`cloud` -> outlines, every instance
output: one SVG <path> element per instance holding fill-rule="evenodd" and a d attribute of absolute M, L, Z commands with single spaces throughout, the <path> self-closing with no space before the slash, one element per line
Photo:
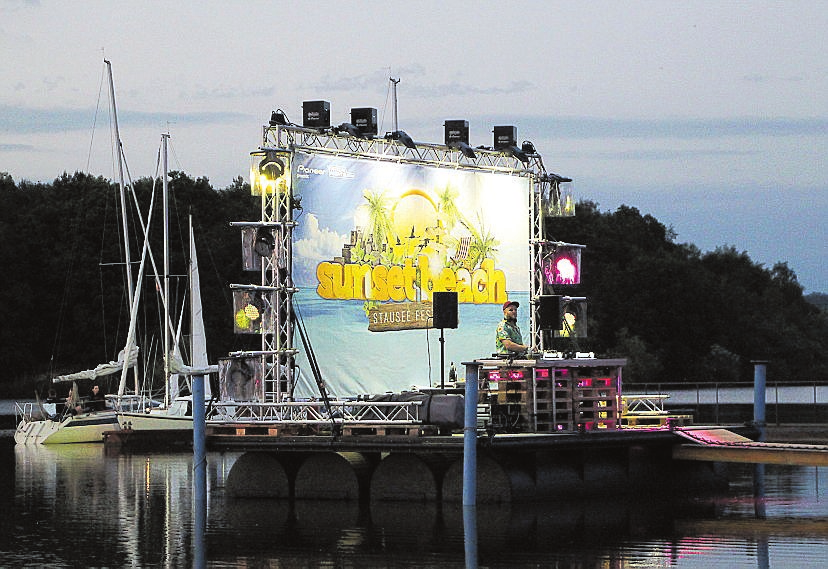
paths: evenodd
<path fill-rule="evenodd" d="M 800 74 L 791 75 L 780 77 L 763 74 L 749 74 L 742 77 L 744 81 L 755 83 L 771 83 L 776 82 L 776 83 L 799 82 L 806 80 L 807 76 Z"/>
<path fill-rule="evenodd" d="M 458 82 L 435 84 L 429 84 L 425 78 L 426 74 L 425 69 L 420 65 L 412 65 L 407 67 L 378 69 L 372 72 L 354 76 L 342 77 L 327 77 L 313 85 L 313 89 L 325 92 L 360 91 L 385 91 L 389 83 L 389 77 L 398 77 L 405 76 L 405 92 L 407 97 L 422 98 L 430 98 L 450 96 L 491 95 L 511 94 L 529 91 L 535 88 L 534 83 L 527 81 L 513 81 L 504 85 L 480 86 L 470 85 Z"/>
<path fill-rule="evenodd" d="M 504 85 L 490 86 L 483 87 L 454 82 L 450 83 L 435 85 L 425 85 L 415 86 L 410 89 L 411 94 L 416 97 L 429 98 L 451 96 L 492 95 L 497 95 L 512 94 L 531 91 L 536 87 L 531 81 L 519 80 Z"/>
<path fill-rule="evenodd" d="M 581 149 L 577 151 L 559 151 L 554 154 L 558 157 L 583 158 L 633 160 L 669 160 L 712 157 L 732 157 L 761 155 L 762 151 L 756 150 L 747 151 L 724 149 L 684 149 L 661 148 L 657 149 L 639 149 L 616 151 L 593 151 Z"/>
<path fill-rule="evenodd" d="M 272 97 L 277 90 L 273 87 L 262 87 L 255 89 L 247 89 L 234 86 L 224 86 L 226 87 L 200 88 L 191 93 L 182 92 L 181 97 L 186 100 L 189 99 L 208 100 L 219 99 L 229 99 L 241 97 Z"/>
<path fill-rule="evenodd" d="M 387 89 L 390 77 L 398 78 L 404 75 L 407 83 L 413 78 L 424 77 L 425 69 L 420 65 L 417 64 L 398 68 L 380 68 L 366 73 L 344 77 L 325 77 L 309 87 L 324 92 L 362 91 L 383 92 Z"/>
<path fill-rule="evenodd" d="M 50 132 L 57 130 L 81 130 L 91 128 L 95 119 L 95 111 L 91 109 L 74 109 L 60 108 L 42 109 L 0 104 L 0 132 L 22 134 Z M 169 123 L 180 124 L 207 124 L 228 123 L 249 118 L 246 114 L 231 112 L 203 112 L 175 113 L 128 111 L 119 111 L 118 116 L 119 124 L 123 126 L 155 126 Z"/>
<path fill-rule="evenodd" d="M 348 241 L 347 236 L 341 236 L 327 228 L 320 228 L 318 219 L 314 214 L 306 213 L 304 217 L 302 238 L 297 240 L 294 245 L 294 253 L 299 257 L 314 261 L 329 260 L 342 254 L 342 245 Z"/>
<path fill-rule="evenodd" d="M 570 117 L 562 118 L 542 116 L 515 117 L 515 124 L 531 124 L 535 129 L 553 134 L 557 138 L 589 139 L 594 138 L 654 138 L 701 139 L 720 138 L 736 136 L 796 136 L 811 135 L 824 136 L 828 131 L 828 118 L 818 117 L 797 119 L 793 118 L 774 118 L 752 117 L 680 119 L 668 118 L 644 119 L 608 119 L 588 117 Z M 503 117 L 487 117 L 487 121 L 503 121 Z"/>
<path fill-rule="evenodd" d="M 0 143 L 0 152 L 30 152 L 35 150 L 37 148 L 35 146 L 26 144 L 6 144 Z"/>

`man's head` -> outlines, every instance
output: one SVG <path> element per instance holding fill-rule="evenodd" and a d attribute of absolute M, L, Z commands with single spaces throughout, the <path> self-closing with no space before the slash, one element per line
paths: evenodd
<path fill-rule="evenodd" d="M 503 304 L 503 310 L 504 318 L 511 321 L 517 321 L 517 310 L 520 304 L 516 301 L 508 301 Z"/>
<path fill-rule="evenodd" d="M 99 386 L 97 385 L 93 385 L 92 390 L 93 393 L 96 394 L 97 394 L 99 390 Z"/>

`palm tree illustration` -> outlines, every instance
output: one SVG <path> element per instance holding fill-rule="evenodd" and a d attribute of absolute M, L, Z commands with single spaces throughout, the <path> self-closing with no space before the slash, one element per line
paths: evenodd
<path fill-rule="evenodd" d="M 496 261 L 496 254 L 498 250 L 499 242 L 495 237 L 485 226 L 478 212 L 479 230 L 470 226 L 469 229 L 472 234 L 468 254 L 468 265 L 473 269 L 478 267 L 484 259 L 489 258 Z"/>
<path fill-rule="evenodd" d="M 384 245 L 389 249 L 396 236 L 391 221 L 389 201 L 384 191 L 374 191 L 369 189 L 364 191 L 363 195 L 367 203 L 366 204 L 368 215 L 368 225 L 365 229 L 365 237 L 373 235 L 373 240 L 376 247 L 382 251 Z"/>
<path fill-rule="evenodd" d="M 468 253 L 464 260 L 459 261 L 460 265 L 473 270 L 486 258 L 496 259 L 495 254 L 498 250 L 499 242 L 485 227 L 479 211 L 477 215 L 478 226 L 471 222 L 457 205 L 456 201 L 460 193 L 449 185 L 437 193 L 439 211 L 449 234 L 458 223 L 464 227 L 471 236 Z M 456 247 L 460 244 L 458 238 L 451 238 L 451 244 Z"/>

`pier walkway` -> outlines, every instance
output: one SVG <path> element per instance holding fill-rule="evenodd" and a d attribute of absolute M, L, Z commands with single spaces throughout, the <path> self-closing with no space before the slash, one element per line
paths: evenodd
<path fill-rule="evenodd" d="M 828 445 L 758 442 L 726 429 L 718 428 L 699 429 L 695 428 L 675 429 L 676 434 L 693 443 L 676 445 L 673 449 L 673 458 L 677 460 L 687 460 L 711 462 L 725 462 L 814 466 L 828 466 Z"/>

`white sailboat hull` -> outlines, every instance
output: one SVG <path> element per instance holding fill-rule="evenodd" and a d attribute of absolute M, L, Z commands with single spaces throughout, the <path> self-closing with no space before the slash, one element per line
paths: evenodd
<path fill-rule="evenodd" d="M 92 413 L 85 413 L 57 420 L 49 419 L 34 420 L 24 419 L 18 425 L 14 436 L 16 444 L 60 444 L 83 443 L 98 443 L 103 442 L 103 433 L 120 429 L 115 411 L 101 411 Z"/>
<path fill-rule="evenodd" d="M 182 416 L 159 413 L 118 413 L 118 422 L 121 429 L 126 430 L 140 431 L 147 430 L 166 430 L 193 431 L 193 420 L 191 416 Z"/>

